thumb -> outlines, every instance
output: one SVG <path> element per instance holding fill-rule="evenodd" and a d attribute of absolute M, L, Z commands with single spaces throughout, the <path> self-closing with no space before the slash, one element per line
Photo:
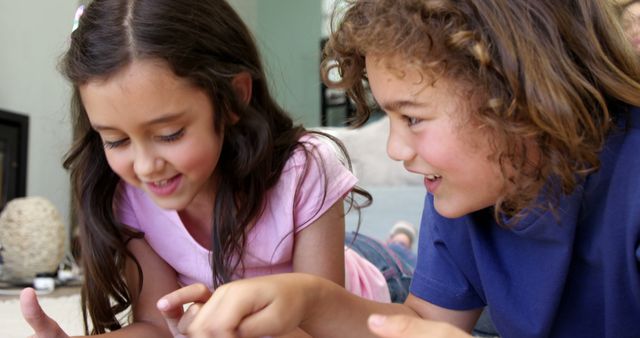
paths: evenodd
<path fill-rule="evenodd" d="M 39 338 L 68 338 L 68 335 L 65 334 L 56 322 L 45 314 L 39 303 L 34 289 L 30 288 L 24 288 L 20 295 L 20 306 L 23 317 L 35 332 L 35 336 Z"/>

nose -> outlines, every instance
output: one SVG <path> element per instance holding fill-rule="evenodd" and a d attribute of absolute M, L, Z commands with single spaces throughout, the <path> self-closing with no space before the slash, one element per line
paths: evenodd
<path fill-rule="evenodd" d="M 387 153 L 390 158 L 397 161 L 407 161 L 413 158 L 415 153 L 409 141 L 408 143 L 406 132 L 398 128 L 394 127 L 393 121 L 390 125 L 389 134 L 387 144 Z"/>
<path fill-rule="evenodd" d="M 135 150 L 133 162 L 133 168 L 136 175 L 141 178 L 150 178 L 154 176 L 154 173 L 159 172 L 162 168 L 164 162 L 156 153 L 152 147 L 139 146 Z"/>

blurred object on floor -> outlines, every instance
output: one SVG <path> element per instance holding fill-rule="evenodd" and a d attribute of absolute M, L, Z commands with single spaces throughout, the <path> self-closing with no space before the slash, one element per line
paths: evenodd
<path fill-rule="evenodd" d="M 409 222 L 402 220 L 395 223 L 392 227 L 389 234 L 388 242 L 394 242 L 402 245 L 409 249 L 412 249 L 417 237 L 417 231 L 414 225 Z"/>
<path fill-rule="evenodd" d="M 2 253 L 3 264 L 1 276 L 3 280 L 19 283 L 31 283 L 38 273 L 56 274 L 63 257 L 66 232 L 60 214 L 51 202 L 41 197 L 17 198 L 9 201 L 0 215 L 0 242 L 3 248 Z"/>

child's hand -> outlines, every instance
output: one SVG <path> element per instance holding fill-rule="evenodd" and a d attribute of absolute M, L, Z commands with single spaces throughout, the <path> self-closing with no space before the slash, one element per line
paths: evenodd
<path fill-rule="evenodd" d="M 204 284 L 197 283 L 177 290 L 163 297 L 158 301 L 157 306 L 164 318 L 172 334 L 176 338 L 181 338 L 186 336 L 187 329 L 199 311 L 203 304 L 207 302 L 212 294 Z M 187 311 L 183 311 L 183 304 L 193 303 L 188 307 Z"/>
<path fill-rule="evenodd" d="M 195 284 L 182 288 L 163 297 L 159 302 L 159 309 L 171 320 L 176 320 L 175 310 L 185 304 L 192 302 L 205 304 L 193 311 L 193 316 L 183 316 L 176 326 L 181 333 L 193 338 L 218 337 L 242 337 L 273 336 L 285 334 L 297 328 L 304 318 L 306 301 L 309 294 L 304 287 L 300 287 L 300 274 L 286 274 L 261 277 L 236 281 L 219 287 L 212 296 L 202 284 Z"/>
<path fill-rule="evenodd" d="M 376 335 L 383 338 L 437 338 L 441 337 L 454 338 L 471 337 L 468 333 L 448 323 L 431 321 L 403 315 L 389 316 L 373 315 L 369 317 L 368 324 L 370 330 Z"/>
<path fill-rule="evenodd" d="M 32 328 L 34 332 L 33 338 L 70 338 L 60 327 L 55 321 L 46 315 L 39 304 L 35 291 L 31 288 L 25 288 L 20 295 L 20 304 L 23 317 Z"/>

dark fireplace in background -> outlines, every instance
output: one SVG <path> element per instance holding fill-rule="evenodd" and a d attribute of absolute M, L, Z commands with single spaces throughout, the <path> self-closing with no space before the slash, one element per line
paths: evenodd
<path fill-rule="evenodd" d="M 7 202 L 16 197 L 22 197 L 26 195 L 27 155 L 28 135 L 29 121 L 28 116 L 7 111 L 0 109 L 0 211 L 3 209 Z"/>

